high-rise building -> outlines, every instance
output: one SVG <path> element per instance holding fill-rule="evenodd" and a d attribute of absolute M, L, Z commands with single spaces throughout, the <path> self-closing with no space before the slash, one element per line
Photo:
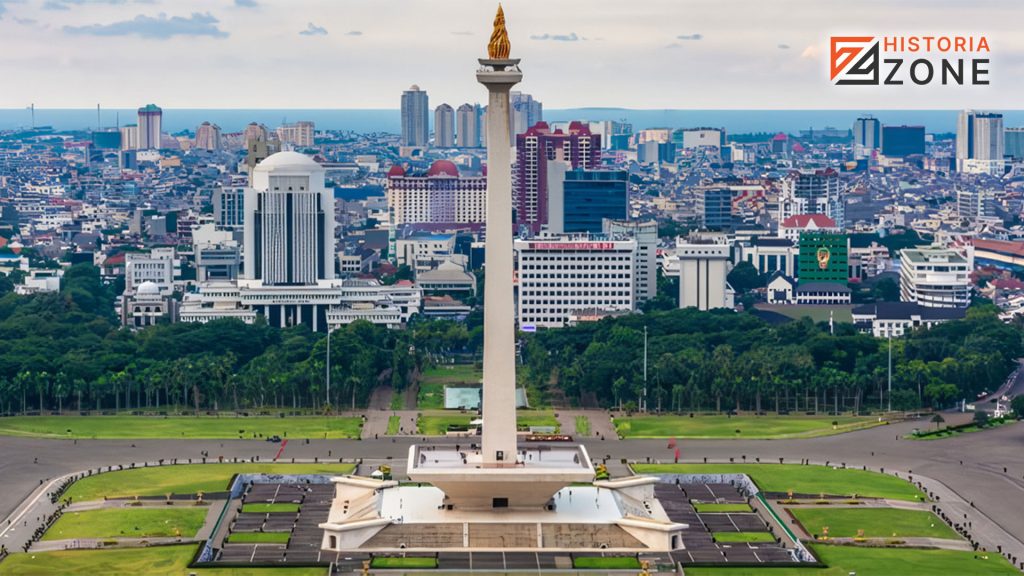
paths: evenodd
<path fill-rule="evenodd" d="M 127 125 L 120 127 L 121 139 L 121 150 L 126 151 L 133 151 L 138 149 L 138 128 L 137 124 L 127 124 Z"/>
<path fill-rule="evenodd" d="M 299 122 L 284 124 L 276 129 L 276 133 L 281 143 L 288 144 L 297 147 L 307 148 L 314 146 L 315 124 L 310 121 L 299 121 Z"/>
<path fill-rule="evenodd" d="M 524 133 L 531 127 L 543 121 L 543 107 L 541 102 L 534 99 L 532 95 L 516 91 L 510 93 L 510 119 L 512 130 L 512 139 L 511 143 L 515 143 L 514 139 L 516 135 Z"/>
<path fill-rule="evenodd" d="M 411 224 L 430 225 L 422 227 L 437 229 L 454 224 L 468 224 L 481 227 L 486 220 L 487 179 L 481 176 L 468 177 L 460 175 L 456 166 L 448 160 L 438 160 L 433 163 L 425 173 L 408 173 L 399 165 L 392 166 L 388 173 L 386 188 L 390 225 L 395 228 Z"/>
<path fill-rule="evenodd" d="M 881 151 L 884 156 L 894 158 L 900 158 L 915 154 L 920 155 L 925 153 L 925 126 L 890 126 L 886 125 L 882 129 Z"/>
<path fill-rule="evenodd" d="M 258 281 L 267 286 L 291 286 L 316 285 L 320 281 L 334 278 L 334 194 L 324 186 L 324 169 L 309 157 L 295 152 L 282 152 L 273 155 L 257 165 L 253 177 L 252 187 L 245 192 L 245 279 Z"/>
<path fill-rule="evenodd" d="M 995 194 L 993 190 L 979 188 L 974 186 L 962 188 L 957 190 L 957 215 L 962 219 L 973 222 L 979 218 L 991 218 L 996 217 L 996 201 Z"/>
<path fill-rule="evenodd" d="M 819 231 L 805 231 L 800 234 L 798 262 L 798 276 L 801 283 L 832 283 L 846 285 L 850 279 L 849 260 L 849 237 L 843 234 Z"/>
<path fill-rule="evenodd" d="M 833 220 L 841 231 L 845 226 L 845 197 L 846 185 L 835 170 L 830 169 L 811 171 L 794 171 L 781 180 L 781 190 L 779 196 L 777 222 L 782 223 L 791 216 L 802 214 L 824 214 Z"/>
<path fill-rule="evenodd" d="M 401 138 L 400 142 L 402 146 L 423 147 L 427 146 L 429 141 L 429 102 L 427 92 L 422 90 L 416 85 L 412 85 L 408 90 L 403 92 L 401 99 Z"/>
<path fill-rule="evenodd" d="M 696 195 L 696 211 L 703 227 L 712 230 L 729 230 L 733 224 L 732 206 L 733 202 L 733 191 L 725 187 L 710 187 L 699 190 Z"/>
<path fill-rule="evenodd" d="M 724 146 L 726 141 L 726 132 L 724 128 L 703 128 L 678 129 L 672 132 L 671 142 L 679 149 L 693 149 L 705 147 L 715 147 L 720 148 Z"/>
<path fill-rule="evenodd" d="M 435 109 L 434 130 L 434 146 L 440 148 L 453 148 L 455 145 L 455 113 L 452 107 L 445 102 Z"/>
<path fill-rule="evenodd" d="M 162 110 L 157 106 L 153 104 L 150 104 L 138 109 L 138 131 L 137 150 L 159 149 L 161 146 L 162 124 Z"/>
<path fill-rule="evenodd" d="M 603 219 L 624 220 L 628 215 L 628 172 L 621 170 L 588 170 L 582 169 L 568 170 L 568 163 L 557 161 L 550 162 L 560 164 L 565 169 L 549 166 L 549 177 L 548 230 L 554 233 L 585 233 L 598 234 L 602 232 L 602 223 Z"/>
<path fill-rule="evenodd" d="M 214 222 L 218 227 L 236 229 L 241 229 L 244 224 L 245 206 L 244 208 L 245 187 L 219 187 L 214 190 L 213 196 Z"/>
<path fill-rule="evenodd" d="M 252 122 L 246 126 L 243 132 L 243 141 L 244 147 L 248 150 L 253 142 L 257 142 L 260 141 L 265 142 L 270 139 L 270 133 L 266 126 L 255 122 Z"/>
<path fill-rule="evenodd" d="M 584 124 L 576 122 L 570 124 L 568 132 L 550 130 L 546 123 L 540 122 L 516 137 L 516 162 L 514 183 L 515 223 L 520 230 L 525 230 L 537 235 L 548 222 L 548 168 L 550 159 L 565 162 L 574 170 L 579 168 L 594 169 L 600 166 L 601 150 L 600 136 L 592 134 Z"/>
<path fill-rule="evenodd" d="M 853 124 L 854 150 L 855 158 L 862 158 L 870 156 L 872 152 L 879 149 L 881 144 L 881 124 L 879 120 L 870 116 L 858 118 Z"/>
<path fill-rule="evenodd" d="M 734 304 L 734 293 L 727 281 L 728 274 L 731 269 L 730 248 L 727 235 L 714 233 L 699 233 L 677 240 L 676 254 L 679 264 L 680 287 L 679 302 L 680 309 L 694 307 L 703 311 L 719 308 L 732 308 Z"/>
<path fill-rule="evenodd" d="M 914 248 L 905 248 L 900 251 L 900 300 L 906 302 L 915 302 L 926 307 L 940 307 L 963 308 L 969 306 L 971 294 L 968 261 L 960 254 L 955 251 L 934 246 Z"/>
<path fill-rule="evenodd" d="M 518 317 L 521 327 L 564 327 L 575 313 L 585 310 L 604 312 L 631 312 L 636 306 L 635 282 L 636 240 L 609 238 L 587 235 L 566 235 L 523 240 L 517 239 L 514 243 L 518 258 Z"/>
<path fill-rule="evenodd" d="M 956 158 L 958 171 L 974 173 L 988 173 L 998 175 L 1002 174 L 1004 163 L 1004 135 L 1003 114 L 965 110 L 959 114 L 956 143 Z"/>
<path fill-rule="evenodd" d="M 459 106 L 456 113 L 456 137 L 457 146 L 461 148 L 475 148 L 479 147 L 481 142 L 480 125 L 480 110 L 479 106 L 466 103 Z"/>
<path fill-rule="evenodd" d="M 221 129 L 218 125 L 207 122 L 203 122 L 196 130 L 195 141 L 194 148 L 210 151 L 214 151 L 221 150 L 222 146 L 222 134 Z"/>
<path fill-rule="evenodd" d="M 615 220 L 604 219 L 603 224 L 603 233 L 609 237 L 629 237 L 636 241 L 637 245 L 635 256 L 635 292 L 638 303 L 654 298 L 657 294 L 657 251 L 659 240 L 657 221 Z"/>
<path fill-rule="evenodd" d="M 1006 128 L 1004 137 L 1005 155 L 1017 161 L 1024 160 L 1024 127 L 1013 127 L 1011 128 Z"/>
<path fill-rule="evenodd" d="M 99 130 L 92 133 L 92 143 L 93 147 L 99 150 L 117 150 L 121 148 L 122 139 L 122 135 L 120 130 L 116 128 L 108 128 L 110 129 Z"/>

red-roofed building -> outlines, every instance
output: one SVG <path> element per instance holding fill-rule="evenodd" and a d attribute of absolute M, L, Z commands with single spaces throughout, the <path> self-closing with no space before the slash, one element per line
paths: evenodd
<path fill-rule="evenodd" d="M 834 220 L 823 214 L 797 214 L 788 217 L 779 225 L 779 235 L 790 240 L 796 245 L 799 241 L 800 233 L 813 231 L 816 232 L 834 232 L 836 233 L 840 231 Z"/>

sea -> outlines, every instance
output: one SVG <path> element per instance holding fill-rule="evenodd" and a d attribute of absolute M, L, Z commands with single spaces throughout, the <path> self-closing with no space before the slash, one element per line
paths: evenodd
<path fill-rule="evenodd" d="M 779 132 L 797 134 L 802 130 L 832 127 L 842 129 L 850 128 L 856 118 L 869 114 L 889 125 L 924 125 L 929 133 L 955 133 L 958 110 L 703 110 L 681 109 L 573 108 L 568 109 L 544 109 L 544 119 L 548 121 L 588 120 L 593 121 L 615 120 L 632 123 L 634 130 L 650 128 L 722 127 L 732 134 Z M 270 127 L 301 120 L 313 121 L 318 129 L 345 130 L 360 133 L 386 132 L 395 133 L 400 132 L 400 115 L 398 109 L 181 109 L 165 108 L 163 116 L 163 131 L 171 133 L 192 131 L 204 121 L 216 123 L 226 132 L 239 132 L 250 122 L 262 123 Z M 102 109 L 97 116 L 97 109 L 50 109 L 36 108 L 34 114 L 34 126 L 49 126 L 58 131 L 104 128 L 136 122 L 136 109 Z M 0 109 L 0 130 L 13 130 L 33 126 L 33 116 L 29 108 L 21 109 Z M 1024 110 L 1003 111 L 1005 126 L 1024 126 Z"/>

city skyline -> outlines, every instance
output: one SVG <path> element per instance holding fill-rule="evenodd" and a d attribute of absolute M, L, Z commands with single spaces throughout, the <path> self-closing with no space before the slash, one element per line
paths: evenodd
<path fill-rule="evenodd" d="M 721 109 L 920 108 L 925 96 L 928 108 L 1015 108 L 1013 96 L 1024 84 L 1024 43 L 1012 29 L 1013 2 L 990 0 L 977 4 L 910 2 L 896 8 L 876 1 L 847 6 L 802 0 L 745 6 L 741 12 L 711 1 L 675 2 L 652 0 L 634 5 L 576 0 L 542 5 L 532 0 L 512 0 L 512 40 L 524 61 L 536 62 L 534 76 L 521 89 L 537 95 L 548 107 L 619 106 L 641 109 Z M 226 0 L 216 3 L 148 1 L 0 1 L 0 34 L 25 48 L 0 60 L 4 76 L 17 79 L 0 98 L 0 108 L 23 108 L 31 103 L 49 108 L 125 107 L 158 100 L 166 108 L 396 108 L 396 94 L 415 82 L 431 93 L 432 100 L 457 106 L 478 92 L 464 77 L 474 64 L 458 56 L 481 49 L 487 39 L 463 24 L 486 20 L 491 6 L 464 0 L 429 3 L 390 0 L 407 17 L 381 20 L 377 3 L 359 2 L 322 6 L 313 11 L 309 2 L 284 4 L 267 0 Z M 827 79 L 829 34 L 984 34 L 992 48 L 991 85 L 976 87 L 835 87 Z M 257 75 L 268 74 L 289 85 L 317 76 L 318 90 L 268 92 L 244 89 Z"/>

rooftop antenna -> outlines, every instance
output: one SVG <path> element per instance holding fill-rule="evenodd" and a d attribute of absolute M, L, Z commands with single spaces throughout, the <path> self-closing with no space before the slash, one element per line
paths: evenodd
<path fill-rule="evenodd" d="M 98 132 L 101 128 L 101 108 L 99 103 L 97 103 L 97 130 Z"/>
<path fill-rule="evenodd" d="M 31 103 L 30 106 L 31 122 L 31 126 L 34 131 L 35 128 L 35 118 L 34 103 Z"/>

